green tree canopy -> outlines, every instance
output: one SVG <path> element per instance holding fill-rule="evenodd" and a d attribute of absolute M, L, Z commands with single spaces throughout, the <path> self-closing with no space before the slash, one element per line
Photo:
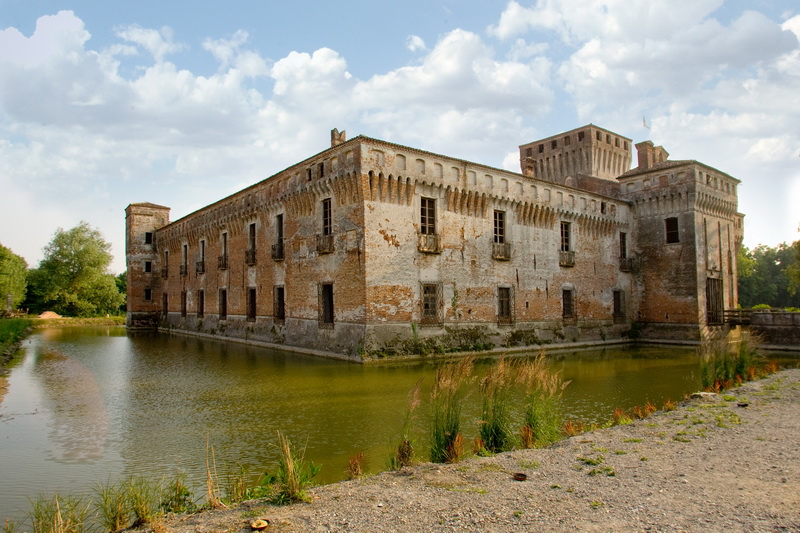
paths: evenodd
<path fill-rule="evenodd" d="M 750 307 L 760 304 L 765 304 L 775 307 L 800 307 L 800 292 L 791 290 L 795 287 L 790 284 L 790 279 L 800 263 L 800 240 L 791 245 L 783 243 L 775 247 L 760 245 L 750 251 L 743 246 L 739 251 L 738 257 L 739 291 L 739 302 L 742 307 Z"/>
<path fill-rule="evenodd" d="M 49 309 L 66 316 L 90 316 L 117 312 L 124 301 L 124 296 L 119 292 L 114 275 L 107 272 L 113 258 L 110 252 L 110 244 L 106 242 L 101 233 L 84 221 L 68 231 L 58 228 L 51 242 L 44 248 L 44 258 L 37 269 L 31 271 L 29 280 L 32 294 L 32 306 L 38 311 Z"/>
<path fill-rule="evenodd" d="M 7 311 L 9 294 L 10 295 L 11 309 L 16 309 L 26 296 L 28 266 L 25 260 L 0 243 L 0 313 Z"/>

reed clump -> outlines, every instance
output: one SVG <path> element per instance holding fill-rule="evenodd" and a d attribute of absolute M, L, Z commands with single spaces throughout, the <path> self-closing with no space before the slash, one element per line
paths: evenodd
<path fill-rule="evenodd" d="M 312 485 L 314 477 L 319 473 L 320 467 L 309 461 L 305 461 L 305 450 L 298 456 L 293 452 L 291 443 L 287 437 L 279 431 L 277 431 L 280 456 L 276 472 L 268 477 L 268 481 L 275 485 L 276 491 L 272 501 L 279 504 L 286 504 L 303 501 L 311 501 L 306 489 Z"/>
<path fill-rule="evenodd" d="M 758 337 L 744 330 L 738 338 L 733 339 L 723 336 L 703 341 L 697 350 L 700 360 L 700 372 L 701 384 L 706 391 L 718 392 L 740 384 L 745 381 L 754 379 L 767 374 L 767 367 L 757 349 Z"/>
<path fill-rule="evenodd" d="M 41 496 L 36 499 L 31 500 L 31 509 L 28 517 L 31 523 L 33 533 L 82 533 L 88 530 L 89 504 L 80 497 L 56 495 L 51 497 Z"/>
<path fill-rule="evenodd" d="M 364 469 L 365 457 L 363 452 L 358 452 L 350 457 L 348 461 L 348 467 L 346 473 L 349 479 L 357 479 L 363 477 L 364 473 Z"/>
<path fill-rule="evenodd" d="M 510 363 L 504 358 L 500 358 L 494 366 L 489 370 L 480 383 L 480 391 L 482 395 L 482 414 L 479 431 L 480 438 L 476 441 L 475 448 L 477 454 L 498 453 L 511 449 L 513 442 L 513 426 L 512 417 L 510 412 L 514 387 L 516 379 L 515 365 Z"/>
<path fill-rule="evenodd" d="M 411 428 L 415 413 L 421 403 L 421 388 L 422 378 L 420 378 L 413 389 L 409 392 L 408 399 L 408 403 L 402 428 L 400 441 L 395 448 L 392 456 L 389 460 L 389 468 L 395 470 L 412 465 L 415 458 L 415 450 L 411 434 Z"/>
<path fill-rule="evenodd" d="M 570 381 L 564 381 L 559 373 L 553 370 L 548 366 L 543 349 L 536 357 L 514 365 L 515 380 L 524 387 L 526 395 L 524 403 L 525 407 L 524 422 L 520 432 L 523 447 L 544 446 L 555 442 L 562 437 L 562 417 L 560 404 L 563 390 L 569 385 Z"/>
<path fill-rule="evenodd" d="M 430 456 L 431 462 L 440 463 L 454 463 L 460 461 L 463 455 L 463 437 L 461 433 L 460 423 L 462 406 L 468 391 L 468 385 L 471 380 L 473 365 L 473 357 L 465 357 L 456 362 L 443 365 L 437 370 L 431 392 L 432 421 L 431 426 L 431 449 Z"/>

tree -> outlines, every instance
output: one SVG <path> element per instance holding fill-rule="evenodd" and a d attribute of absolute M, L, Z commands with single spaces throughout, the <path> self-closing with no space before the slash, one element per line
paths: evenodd
<path fill-rule="evenodd" d="M 0 315 L 7 310 L 9 294 L 10 298 L 11 310 L 16 309 L 26 296 L 28 266 L 25 260 L 21 257 L 13 253 L 11 250 L 0 244 L 0 300 Z"/>
<path fill-rule="evenodd" d="M 786 273 L 789 279 L 789 285 L 788 290 L 791 295 L 796 296 L 800 293 L 800 240 L 793 242 L 791 248 L 794 254 L 794 262 L 787 267 Z M 798 231 L 800 231 L 800 227 L 798 227 Z"/>
<path fill-rule="evenodd" d="M 760 304 L 765 304 L 775 307 L 800 307 L 800 294 L 792 294 L 790 280 L 792 273 L 798 264 L 797 249 L 798 241 L 791 246 L 783 243 L 773 248 L 765 245 L 760 245 L 751 250 L 743 247 L 738 254 L 739 278 L 739 301 L 742 307 L 750 307 Z"/>
<path fill-rule="evenodd" d="M 108 272 L 108 268 L 113 258 L 110 252 L 110 244 L 105 241 L 101 233 L 84 222 L 68 231 L 58 228 L 51 242 L 44 248 L 44 258 L 37 269 L 30 271 L 31 305 L 39 310 L 49 309 L 66 316 L 90 316 L 117 312 L 124 301 L 124 296 L 119 292 L 114 275 Z"/>

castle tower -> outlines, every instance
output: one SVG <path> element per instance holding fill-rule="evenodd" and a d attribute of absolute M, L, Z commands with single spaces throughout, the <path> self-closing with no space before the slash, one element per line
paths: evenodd
<path fill-rule="evenodd" d="M 609 180 L 614 179 L 626 172 L 631 166 L 631 140 L 605 129 L 589 124 L 589 125 L 520 146 L 520 165 L 523 174 L 542 180 L 560 184 L 574 186 L 577 175 L 591 176 Z"/>
<path fill-rule="evenodd" d="M 129 204 L 126 210 L 126 255 L 127 277 L 127 316 L 126 321 L 128 329 L 155 329 L 158 322 L 160 307 L 157 295 L 160 294 L 161 278 L 157 251 L 156 230 L 168 224 L 170 208 L 150 203 Z"/>

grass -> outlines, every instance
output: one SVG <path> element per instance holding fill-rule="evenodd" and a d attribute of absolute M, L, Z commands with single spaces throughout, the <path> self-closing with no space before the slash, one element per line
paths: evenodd
<path fill-rule="evenodd" d="M 726 336 L 704 341 L 697 350 L 700 358 L 700 377 L 703 388 L 708 391 L 719 392 L 740 384 L 745 381 L 752 380 L 776 370 L 773 365 L 765 365 L 763 358 L 757 351 L 758 338 L 747 332 L 743 332 L 739 339 L 729 340 Z"/>
<path fill-rule="evenodd" d="M 463 457 L 463 438 L 460 432 L 460 422 L 462 405 L 467 394 L 467 385 L 470 380 L 473 367 L 473 358 L 465 357 L 454 363 L 450 363 L 442 366 L 437 370 L 431 393 L 432 412 L 430 460 L 435 463 L 456 463 Z"/>
<path fill-rule="evenodd" d="M 480 451 L 484 450 L 493 453 L 498 453 L 511 449 L 513 436 L 512 421 L 510 410 L 511 400 L 516 372 L 515 365 L 510 364 L 505 358 L 500 358 L 497 362 L 487 373 L 480 383 L 480 389 L 482 396 L 482 416 L 479 430 L 481 446 L 476 446 Z"/>
<path fill-rule="evenodd" d="M 25 332 L 32 324 L 31 320 L 23 318 L 10 318 L 8 319 L 0 319 L 0 355 L 3 354 L 24 337 Z"/>
<path fill-rule="evenodd" d="M 89 515 L 89 504 L 79 497 L 53 495 L 52 497 L 42 496 L 31 501 L 31 510 L 28 517 L 32 525 L 32 533 L 82 533 L 88 530 L 87 520 Z"/>
<path fill-rule="evenodd" d="M 402 428 L 400 441 L 395 448 L 394 452 L 389 461 L 389 469 L 395 470 L 412 465 L 415 457 L 415 450 L 411 436 L 411 427 L 414 415 L 421 402 L 421 386 L 422 378 L 420 378 L 413 389 L 409 392 L 408 399 L 408 404 Z"/>
<path fill-rule="evenodd" d="M 360 478 L 364 476 L 364 468 L 365 458 L 363 452 L 358 452 L 349 458 L 348 464 L 348 468 L 346 472 L 348 479 L 356 479 Z"/>
<path fill-rule="evenodd" d="M 269 481 L 275 485 L 276 492 L 272 500 L 278 504 L 287 504 L 297 502 L 307 502 L 311 500 L 307 490 L 313 482 L 314 477 L 319 473 L 320 467 L 311 462 L 305 461 L 305 450 L 298 456 L 293 452 L 291 443 L 287 437 L 278 431 L 278 443 L 280 454 L 278 465 L 275 473 L 269 477 Z"/>
<path fill-rule="evenodd" d="M 530 448 L 536 446 L 544 446 L 557 441 L 562 437 L 562 418 L 560 406 L 562 392 L 570 382 L 562 379 L 559 373 L 552 371 L 546 361 L 543 349 L 537 356 L 515 367 L 517 383 L 521 384 L 526 390 L 524 423 L 520 432 L 523 447 Z"/>

